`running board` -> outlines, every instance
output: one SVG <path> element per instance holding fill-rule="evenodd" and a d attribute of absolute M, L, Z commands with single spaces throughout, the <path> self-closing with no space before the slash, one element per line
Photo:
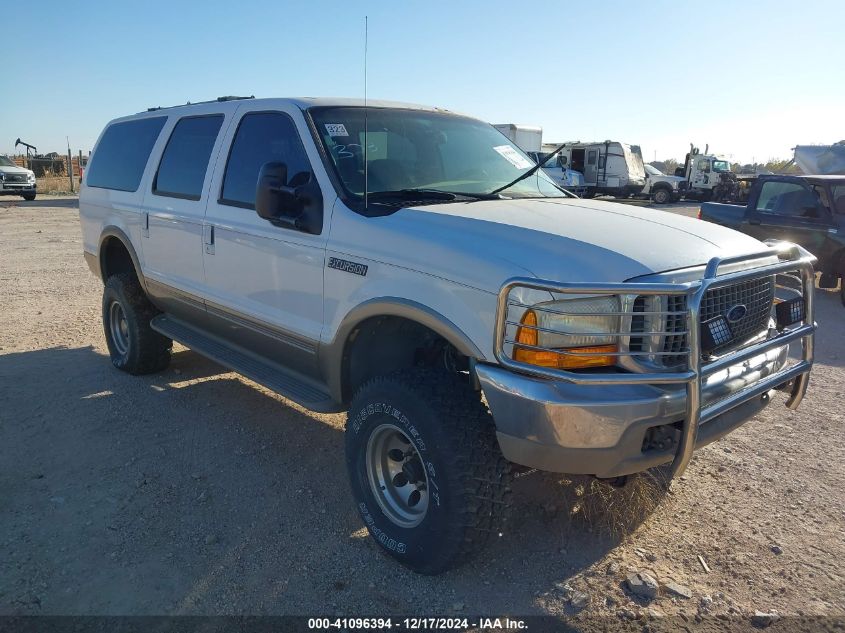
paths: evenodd
<path fill-rule="evenodd" d="M 312 411 L 324 413 L 340 412 L 344 409 L 333 400 L 328 393 L 315 386 L 309 381 L 284 368 L 227 344 L 165 314 L 161 314 L 153 318 L 150 324 L 154 330 L 219 363 Z"/>

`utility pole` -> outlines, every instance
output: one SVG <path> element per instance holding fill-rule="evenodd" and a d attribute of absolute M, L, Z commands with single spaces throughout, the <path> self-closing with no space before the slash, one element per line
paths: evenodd
<path fill-rule="evenodd" d="M 72 155 L 69 142 L 69 137 L 66 137 L 67 143 L 67 161 L 69 178 L 70 186 L 70 192 L 74 194 L 73 172 L 72 159 Z"/>

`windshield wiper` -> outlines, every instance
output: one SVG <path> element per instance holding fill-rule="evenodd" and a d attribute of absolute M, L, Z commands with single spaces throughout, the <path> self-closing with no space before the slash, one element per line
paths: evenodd
<path fill-rule="evenodd" d="M 511 187 L 534 174 L 542 168 L 550 158 L 559 153 L 566 146 L 566 142 L 558 147 L 551 153 L 543 156 L 542 160 L 512 181 L 492 191 L 487 195 L 496 195 L 505 190 Z"/>
<path fill-rule="evenodd" d="M 500 197 L 497 193 L 493 194 L 460 192 L 454 192 L 436 189 L 418 188 L 408 188 L 404 189 L 368 192 L 367 197 L 372 200 L 388 200 L 393 199 L 406 201 L 425 200 L 436 200 L 453 201 L 459 198 L 482 199 L 499 199 Z"/>

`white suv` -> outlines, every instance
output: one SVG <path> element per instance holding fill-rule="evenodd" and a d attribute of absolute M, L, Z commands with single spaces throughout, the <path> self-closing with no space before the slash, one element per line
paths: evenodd
<path fill-rule="evenodd" d="M 438 574 L 471 556 L 492 536 L 503 532 L 513 470 L 525 467 L 619 479 L 668 462 L 674 475 L 684 470 L 694 450 L 734 429 L 765 406 L 774 388 L 786 389 L 791 407 L 802 400 L 812 363 L 812 263 L 793 245 L 769 246 L 721 226 L 647 209 L 567 196 L 523 152 L 487 123 L 437 108 L 347 100 L 222 98 L 216 101 L 144 112 L 108 123 L 94 150 L 79 198 L 85 258 L 105 284 L 101 315 L 113 365 L 132 374 L 155 372 L 167 366 L 174 339 L 315 411 L 347 411 L 346 458 L 354 501 L 368 530 L 384 550 L 415 571 Z M 787 361 L 787 344 L 802 340 L 800 360 Z M 791 288 L 779 288 L 784 273 L 791 273 Z M 791 292 L 775 306 L 775 292 Z"/>

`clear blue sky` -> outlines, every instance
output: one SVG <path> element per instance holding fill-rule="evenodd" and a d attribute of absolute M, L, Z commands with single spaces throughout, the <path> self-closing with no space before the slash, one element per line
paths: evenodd
<path fill-rule="evenodd" d="M 512 122 L 543 126 L 545 141 L 614 139 L 641 145 L 646 159 L 682 158 L 690 141 L 743 162 L 791 156 L 790 148 L 799 143 L 831 143 L 845 138 L 845 3 L 840 0 L 772 0 L 765 2 L 656 2 L 636 1 L 580 2 L 426 1 L 286 2 L 278 0 L 204 1 L 34 0 L 14 3 L 14 21 L 4 20 L 4 76 L 0 90 L 0 152 L 12 152 L 17 136 L 36 145 L 40 151 L 66 151 L 66 135 L 73 151 L 89 151 L 107 120 L 153 106 L 202 100 L 228 94 L 267 96 L 362 96 L 363 15 L 369 15 L 369 97 L 431 104 L 467 113 L 495 123 Z"/>

